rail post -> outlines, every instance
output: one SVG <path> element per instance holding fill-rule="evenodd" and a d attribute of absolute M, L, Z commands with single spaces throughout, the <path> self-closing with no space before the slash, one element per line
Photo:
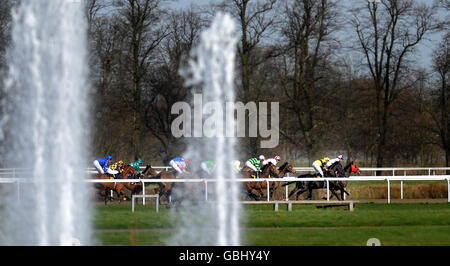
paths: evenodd
<path fill-rule="evenodd" d="M 330 199 L 329 190 L 329 181 L 330 180 L 326 179 L 327 189 L 327 201 L 331 200 Z"/>
<path fill-rule="evenodd" d="M 270 193 L 269 184 L 269 180 L 266 180 L 267 184 L 267 202 L 271 201 L 270 200 Z"/>
<path fill-rule="evenodd" d="M 288 189 L 289 185 L 287 185 L 285 186 L 286 190 L 285 188 L 285 193 L 286 199 L 284 200 L 288 201 L 289 200 L 288 193 Z"/>
<path fill-rule="evenodd" d="M 448 201 L 450 204 L 450 181 L 447 177 L 448 189 Z"/>
<path fill-rule="evenodd" d="M 401 182 L 401 198 L 403 201 L 403 179 Z"/>
<path fill-rule="evenodd" d="M 403 194 L 403 180 L 401 180 L 401 199 L 402 201 L 404 197 L 403 196 L 404 192 Z M 404 177 L 406 177 L 406 171 L 404 171 Z"/>
<path fill-rule="evenodd" d="M 143 203 L 144 206 L 145 204 L 145 182 L 144 181 L 140 181 L 142 182 L 142 191 L 143 199 L 142 197 Z"/>
<path fill-rule="evenodd" d="M 390 182 L 389 178 L 385 179 L 387 180 L 387 188 L 388 198 L 388 202 L 386 203 L 390 204 Z"/>

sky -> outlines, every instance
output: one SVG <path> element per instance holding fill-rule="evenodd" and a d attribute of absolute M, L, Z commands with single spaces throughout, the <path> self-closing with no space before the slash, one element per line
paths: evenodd
<path fill-rule="evenodd" d="M 427 39 L 423 40 L 417 45 L 416 50 L 415 57 L 417 64 L 425 68 L 430 68 L 432 63 L 432 55 L 433 51 L 442 39 L 442 33 L 438 33 L 436 34 L 429 34 Z M 180 9 L 187 8 L 192 4 L 201 6 L 203 5 L 207 5 L 211 3 L 218 3 L 222 0 L 168 0 L 171 7 Z M 364 0 L 340 0 L 340 3 L 347 7 L 358 1 L 366 1 Z M 449 13 L 440 12 L 439 15 L 441 17 L 449 16 Z M 433 0 L 414 0 L 416 1 L 423 2 L 429 4 Z M 356 39 L 354 32 L 348 32 L 353 35 Z"/>

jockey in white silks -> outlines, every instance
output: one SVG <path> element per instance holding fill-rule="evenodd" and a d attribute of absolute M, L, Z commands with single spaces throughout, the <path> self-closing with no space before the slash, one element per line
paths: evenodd
<path fill-rule="evenodd" d="M 337 158 L 331 159 L 326 163 L 326 168 L 329 169 L 330 169 L 330 167 L 336 163 L 341 162 L 344 160 L 344 156 L 343 155 L 339 155 Z"/>

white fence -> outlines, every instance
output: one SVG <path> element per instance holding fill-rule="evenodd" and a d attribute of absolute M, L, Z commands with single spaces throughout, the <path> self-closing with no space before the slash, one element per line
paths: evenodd
<path fill-rule="evenodd" d="M 369 172 L 373 177 L 377 171 L 391 172 L 393 176 L 407 176 L 407 172 L 422 172 L 429 176 L 435 176 L 437 171 L 443 172 L 450 169 L 450 167 L 385 167 L 381 168 L 367 167 L 359 167 L 360 171 L 363 173 Z M 0 178 L 5 177 L 16 177 L 25 176 L 30 173 L 27 169 L 15 168 L 0 168 Z M 315 170 L 311 167 L 294 167 L 294 170 L 299 174 L 306 172 L 314 172 Z M 164 170 L 168 171 L 173 168 L 170 166 L 152 166 L 153 169 L 157 170 L 157 172 Z M 97 169 L 93 168 L 86 168 L 86 172 L 94 174 L 97 173 Z M 143 170 L 146 168 L 143 166 L 139 167 Z"/>
<path fill-rule="evenodd" d="M 356 181 L 386 181 L 388 190 L 387 203 L 391 203 L 391 191 L 390 186 L 392 181 L 401 181 L 401 199 L 403 199 L 403 181 L 447 181 L 447 186 L 448 202 L 450 202 L 450 175 L 431 175 L 432 169 L 438 169 L 436 168 L 423 168 L 428 171 L 430 175 L 398 176 L 361 176 L 345 178 L 301 178 L 293 177 L 257 179 L 258 182 L 267 182 L 267 201 L 270 201 L 269 194 L 270 182 L 281 181 L 281 182 L 302 181 L 319 181 L 326 182 L 327 187 L 329 187 L 329 182 L 341 180 L 349 182 Z M 145 195 L 145 183 L 172 182 L 191 182 L 204 184 L 205 190 L 205 200 L 208 200 L 208 184 L 217 181 L 213 179 L 166 179 L 162 180 L 158 179 L 117 179 L 113 180 L 97 179 L 84 180 L 90 183 L 115 182 L 139 182 L 143 184 L 142 194 Z M 17 171 L 10 172 L 9 177 L 0 178 L 0 183 L 15 183 L 17 186 L 17 191 L 18 197 L 20 200 L 20 184 L 32 182 L 29 178 L 17 177 L 17 175 L 21 175 L 24 173 Z M 241 178 L 233 180 L 236 182 L 255 182 L 255 179 L 245 179 Z M 394 172 L 398 170 L 412 169 L 417 170 L 417 168 L 395 168 L 395 170 L 392 168 L 385 168 L 391 170 Z M 375 171 L 382 170 L 379 168 L 371 168 L 366 171 Z M 327 201 L 330 200 L 329 190 L 327 188 Z M 288 186 L 286 186 L 286 201 L 288 198 Z M 0 175 L 4 175 L 4 169 L 0 169 Z M 440 170 L 447 170 L 450 168 L 437 168 Z M 145 197 L 142 202 L 145 204 Z M 305 171 L 310 169 L 301 169 Z M 232 182 L 232 180 L 228 180 L 228 182 Z"/>

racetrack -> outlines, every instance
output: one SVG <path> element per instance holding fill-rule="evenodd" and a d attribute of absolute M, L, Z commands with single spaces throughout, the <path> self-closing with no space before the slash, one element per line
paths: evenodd
<path fill-rule="evenodd" d="M 292 213 L 282 209 L 277 212 L 273 212 L 273 205 L 261 205 L 243 206 L 241 227 L 242 245 L 263 246 L 356 246 L 366 245 L 368 238 L 378 238 L 383 245 L 421 245 L 450 245 L 450 203 L 427 203 L 389 204 L 363 203 L 357 205 L 354 212 L 347 211 L 345 207 L 339 207 L 328 209 L 318 209 L 310 205 L 294 205 Z M 141 205 L 137 206 L 135 213 L 131 213 L 129 204 L 113 205 L 106 206 L 97 205 L 95 216 L 95 234 L 97 241 L 97 245 L 165 245 L 164 241 L 176 232 L 176 217 L 176 213 L 163 207 L 156 214 L 153 204 Z"/>

